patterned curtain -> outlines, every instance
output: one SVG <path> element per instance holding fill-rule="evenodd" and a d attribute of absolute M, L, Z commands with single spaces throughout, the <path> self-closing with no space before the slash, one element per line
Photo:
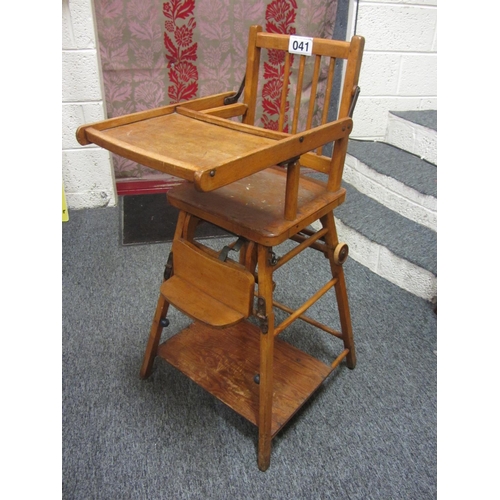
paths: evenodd
<path fill-rule="evenodd" d="M 238 89 L 245 72 L 247 39 L 249 27 L 254 24 L 261 24 L 265 31 L 315 37 L 332 38 L 337 10 L 337 0 L 167 0 L 95 0 L 96 17 L 108 118 L 225 91 Z M 265 59 L 260 91 L 261 99 L 257 123 L 267 128 L 276 128 L 284 71 L 284 62 L 272 50 Z M 169 176 L 114 155 L 115 178 L 168 178 Z M 290 87 L 294 85 L 292 77 Z"/>

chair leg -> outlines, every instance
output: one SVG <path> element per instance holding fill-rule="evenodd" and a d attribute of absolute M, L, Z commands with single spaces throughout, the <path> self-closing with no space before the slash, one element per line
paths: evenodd
<path fill-rule="evenodd" d="M 253 274 L 255 274 L 255 270 L 257 265 L 257 247 L 255 243 L 251 241 L 245 243 L 243 247 L 241 248 L 240 253 L 239 263 L 245 266 L 246 269 Z"/>
<path fill-rule="evenodd" d="M 334 251 L 339 243 L 333 213 L 332 211 L 320 219 L 323 225 L 329 229 L 325 236 L 325 241 L 327 245 L 329 262 L 331 267 L 332 276 L 337 278 L 337 282 L 335 285 L 335 289 L 338 309 L 344 346 L 349 352 L 346 357 L 346 363 L 349 369 L 354 369 L 356 365 L 356 356 L 349 305 L 346 286 L 344 272 L 342 266 L 336 263 L 334 257 Z"/>
<path fill-rule="evenodd" d="M 271 446 L 272 438 L 271 434 L 273 391 L 273 367 L 274 345 L 274 319 L 272 289 L 272 269 L 268 259 L 270 248 L 258 245 L 258 308 L 257 315 L 261 322 L 260 347 L 259 413 L 258 466 L 261 471 L 267 470 L 270 464 Z"/>
<path fill-rule="evenodd" d="M 150 332 L 149 338 L 140 372 L 140 377 L 143 379 L 147 378 L 151 375 L 153 363 L 156 356 L 157 350 L 163 327 L 161 322 L 166 316 L 169 306 L 169 304 L 164 297 L 160 294 L 157 304 L 157 306 Z"/>
<path fill-rule="evenodd" d="M 341 326 L 341 330 L 343 334 L 343 340 L 345 348 L 350 350 L 346 358 L 346 363 L 349 369 L 354 369 L 356 365 L 356 353 L 352 330 L 352 326 L 345 281 L 344 272 L 341 266 L 337 266 L 337 276 L 338 280 L 335 286 L 335 290 L 336 294 Z"/>
<path fill-rule="evenodd" d="M 151 328 L 149 337 L 140 372 L 140 376 L 143 380 L 151 375 L 153 363 L 156 356 L 159 343 L 163 327 L 161 323 L 166 317 L 169 308 L 169 304 L 160 292 L 156 309 Z M 174 235 L 174 239 L 180 238 L 183 233 L 192 238 L 195 229 L 198 222 L 198 219 L 192 217 L 181 210 L 179 214 Z M 164 276 L 165 280 L 169 278 L 173 272 L 173 268 L 170 255 Z"/>

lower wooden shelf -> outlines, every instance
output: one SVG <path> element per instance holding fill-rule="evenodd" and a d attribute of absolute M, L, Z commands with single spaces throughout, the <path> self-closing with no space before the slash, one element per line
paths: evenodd
<path fill-rule="evenodd" d="M 260 359 L 260 329 L 245 320 L 236 325 L 223 329 L 213 328 L 201 323 L 195 322 L 159 346 L 157 354 L 213 395 L 254 424 L 258 426 L 259 404 L 259 386 L 254 380 L 254 376 L 259 373 Z M 279 338 L 275 338 L 273 373 L 273 411 L 271 432 L 273 437 L 298 410 L 331 372 L 332 368 Z"/>

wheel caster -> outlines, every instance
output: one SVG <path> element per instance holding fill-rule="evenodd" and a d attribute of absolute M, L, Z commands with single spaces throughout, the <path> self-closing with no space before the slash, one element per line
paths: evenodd
<path fill-rule="evenodd" d="M 168 327 L 170 322 L 169 322 L 168 318 L 165 317 L 160 320 L 160 325 L 163 327 Z"/>
<path fill-rule="evenodd" d="M 333 259 L 334 257 L 334 263 L 337 265 L 341 265 L 347 260 L 349 249 L 347 244 L 345 243 L 340 243 L 335 247 Z"/>

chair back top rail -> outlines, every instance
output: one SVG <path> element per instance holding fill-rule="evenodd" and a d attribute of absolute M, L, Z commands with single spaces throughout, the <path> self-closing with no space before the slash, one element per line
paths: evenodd
<path fill-rule="evenodd" d="M 246 80 L 244 102 L 248 108 L 243 122 L 254 125 L 256 118 L 256 106 L 259 95 L 259 75 L 261 63 L 261 49 L 284 51 L 283 79 L 279 106 L 278 131 L 297 133 L 299 122 L 299 116 L 303 94 L 309 98 L 305 123 L 305 131 L 313 127 L 313 119 L 316 109 L 321 109 L 320 125 L 325 124 L 329 119 L 328 114 L 330 106 L 337 63 L 346 60 L 343 83 L 338 100 L 338 113 L 336 118 L 347 117 L 357 88 L 364 42 L 364 37 L 354 36 L 350 42 L 317 38 L 312 38 L 313 42 L 311 56 L 289 53 L 290 35 L 269 33 L 262 32 L 262 26 L 251 26 L 250 31 L 247 58 Z M 314 60 L 311 80 L 304 82 L 306 61 L 310 56 Z M 325 63 L 327 67 L 323 101 L 318 103 L 319 81 L 325 79 Z M 288 99 L 292 71 L 298 72 L 294 83 L 295 97 Z M 284 127 L 290 113 L 290 126 Z M 322 148 L 318 148 L 317 154 L 322 154 Z M 298 70 L 294 67 L 298 59 Z"/>
<path fill-rule="evenodd" d="M 243 103 L 248 107 L 242 121 L 248 125 L 256 125 L 257 114 L 256 110 L 262 83 L 260 74 L 262 71 L 261 50 L 282 51 L 281 59 L 274 54 L 273 59 L 282 61 L 278 70 L 282 76 L 279 103 L 279 115 L 277 119 L 277 132 L 295 134 L 324 126 L 329 122 L 349 117 L 353 101 L 357 95 L 358 83 L 365 38 L 356 35 L 349 41 L 330 40 L 313 37 L 311 55 L 293 54 L 289 52 L 290 35 L 263 32 L 262 27 L 255 25 L 250 28 Z M 327 186 L 329 190 L 339 190 L 347 148 L 347 137 L 341 137 L 334 144 L 330 158 L 323 155 L 324 144 L 319 145 L 314 151 L 309 152 L 301 158 L 301 165 L 329 174 Z M 342 84 L 334 86 L 334 81 L 340 70 L 343 78 Z M 332 104 L 336 104 L 337 116 L 332 118 L 329 113 Z M 300 120 L 301 112 L 306 117 Z"/>

